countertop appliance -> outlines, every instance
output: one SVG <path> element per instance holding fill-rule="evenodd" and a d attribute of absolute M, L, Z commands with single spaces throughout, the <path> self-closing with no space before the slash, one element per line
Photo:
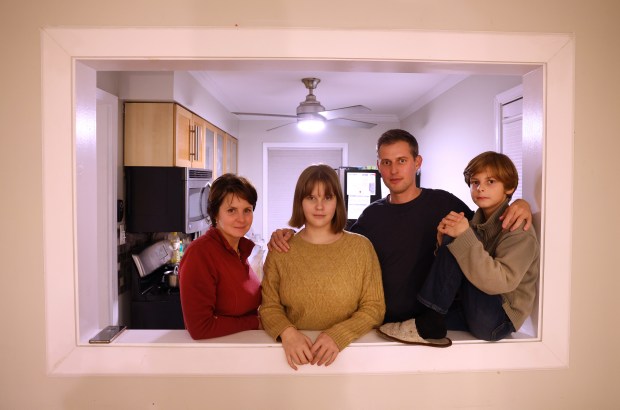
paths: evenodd
<path fill-rule="evenodd" d="M 204 169 L 176 167 L 126 166 L 125 170 L 126 186 L 126 219 L 128 232 L 182 232 L 188 234 L 206 230 L 209 225 L 207 213 L 207 204 L 212 178 L 212 171 Z"/>

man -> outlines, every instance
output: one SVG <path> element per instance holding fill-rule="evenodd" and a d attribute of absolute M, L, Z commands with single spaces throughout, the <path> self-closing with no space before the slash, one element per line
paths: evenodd
<path fill-rule="evenodd" d="M 387 197 L 374 202 L 365 209 L 350 230 L 365 236 L 371 241 L 378 256 L 381 267 L 386 306 L 385 322 L 400 322 L 417 317 L 429 310 L 417 300 L 417 296 L 427 276 L 433 262 L 437 236 L 437 228 L 441 220 L 451 211 L 463 212 L 468 219 L 472 217 L 473 213 L 464 202 L 446 191 L 417 187 L 415 177 L 422 164 L 422 157 L 418 152 L 418 141 L 407 131 L 400 129 L 392 129 L 384 133 L 377 142 L 377 165 L 383 180 L 390 192 Z M 503 228 L 517 229 L 526 221 L 523 229 L 527 230 L 531 224 L 531 211 L 526 201 L 518 200 L 508 208 L 501 218 Z M 268 246 L 269 250 L 288 251 L 288 240 L 295 232 L 287 229 L 274 232 Z"/>

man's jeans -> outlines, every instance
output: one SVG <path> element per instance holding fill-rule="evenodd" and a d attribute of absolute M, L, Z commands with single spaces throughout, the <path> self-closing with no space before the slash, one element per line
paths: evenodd
<path fill-rule="evenodd" d="M 477 288 L 465 277 L 456 260 L 449 250 L 446 245 L 448 241 L 444 240 L 444 244 L 440 247 L 433 265 L 423 287 L 418 296 L 418 300 L 426 306 L 444 315 L 448 315 L 446 319 L 448 330 L 468 330 L 476 337 L 483 340 L 494 341 L 501 340 L 515 330 L 511 322 L 502 307 L 502 295 L 488 295 Z M 460 300 L 460 305 L 456 310 L 450 309 L 458 293 Z"/>

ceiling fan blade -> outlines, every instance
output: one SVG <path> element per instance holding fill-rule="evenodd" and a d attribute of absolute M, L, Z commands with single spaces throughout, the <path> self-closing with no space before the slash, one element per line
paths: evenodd
<path fill-rule="evenodd" d="M 257 116 L 266 116 L 270 117 L 289 118 L 297 118 L 297 116 L 295 115 L 274 114 L 260 113 L 255 113 L 237 112 L 233 112 L 231 113 L 236 115 Z"/>
<path fill-rule="evenodd" d="M 328 124 L 332 125 L 352 127 L 370 129 L 378 124 L 367 122 L 361 121 L 342 118 L 334 118 L 336 119 L 328 120 Z"/>
<path fill-rule="evenodd" d="M 322 111 L 318 113 L 326 119 L 330 120 L 347 116 L 353 114 L 361 114 L 366 113 L 370 111 L 370 109 L 364 106 L 360 105 L 354 105 L 356 106 L 345 107 L 329 110 Z"/>
<path fill-rule="evenodd" d="M 293 122 L 291 122 L 274 127 L 266 130 L 266 131 L 270 131 L 286 126 L 293 124 L 296 124 L 297 121 Z"/>

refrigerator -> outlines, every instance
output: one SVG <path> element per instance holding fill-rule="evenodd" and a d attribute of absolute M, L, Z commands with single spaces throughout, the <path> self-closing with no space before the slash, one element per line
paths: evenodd
<path fill-rule="evenodd" d="M 337 170 L 344 197 L 345 206 L 347 211 L 347 230 L 355 222 L 363 210 L 371 203 L 381 198 L 387 194 L 387 190 L 383 184 L 379 171 L 376 169 L 367 169 L 363 167 L 340 167 Z"/>

